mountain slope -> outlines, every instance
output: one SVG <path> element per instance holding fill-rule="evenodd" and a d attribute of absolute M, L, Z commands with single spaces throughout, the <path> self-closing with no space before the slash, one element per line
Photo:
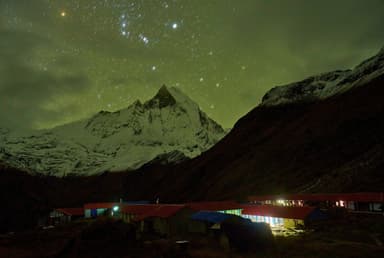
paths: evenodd
<path fill-rule="evenodd" d="M 366 60 L 351 70 L 339 70 L 325 73 L 307 78 L 304 80 L 283 86 L 279 86 L 275 87 L 265 94 L 262 100 L 261 106 L 272 106 L 292 103 L 309 102 L 327 98 L 348 91 L 349 89 L 361 86 L 384 73 L 384 46 L 378 54 Z"/>
<path fill-rule="evenodd" d="M 139 100 L 127 108 L 116 112 L 102 111 L 89 119 L 84 120 L 47 130 L 40 131 L 27 135 L 16 135 L 3 130 L 0 136 L 2 140 L 0 144 L 0 160 L 14 167 L 23 169 L 28 171 L 58 176 L 73 175 L 90 175 L 110 171 L 133 170 L 154 159 L 165 158 L 165 162 L 179 162 L 178 157 L 182 159 L 194 157 L 211 147 L 224 136 L 225 132 L 220 126 L 199 109 L 198 105 L 177 89 L 163 86 L 153 98 L 142 104 Z M 173 155 L 176 150 L 179 155 Z"/>
<path fill-rule="evenodd" d="M 333 85 L 338 88 L 326 98 L 315 96 L 307 97 L 306 91 L 300 91 L 289 101 L 269 103 L 270 97 L 265 97 L 265 102 L 240 119 L 230 133 L 221 141 L 208 151 L 193 160 L 172 167 L 158 168 L 146 168 L 138 173 L 131 174 L 125 183 L 126 196 L 133 198 L 149 198 L 155 195 L 160 196 L 163 200 L 182 199 L 210 199 L 243 198 L 250 194 L 280 194 L 286 192 L 331 192 L 384 191 L 384 178 L 382 172 L 384 168 L 384 70 L 383 50 L 378 55 L 362 63 L 346 75 L 342 75 L 344 79 Z M 274 95 L 276 100 L 287 97 L 286 92 L 287 88 L 299 86 L 302 88 L 311 87 L 310 83 L 298 83 L 285 86 L 280 97 L 275 89 L 265 95 Z"/>

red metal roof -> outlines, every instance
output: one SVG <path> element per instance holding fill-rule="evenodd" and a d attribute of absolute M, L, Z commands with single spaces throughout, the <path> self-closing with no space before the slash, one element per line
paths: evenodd
<path fill-rule="evenodd" d="M 241 205 L 233 201 L 219 201 L 215 202 L 203 202 L 187 203 L 186 205 L 192 209 L 196 211 L 217 211 L 228 210 L 241 209 L 242 207 Z"/>
<path fill-rule="evenodd" d="M 59 208 L 55 210 L 58 212 L 60 212 L 65 214 L 69 216 L 83 216 L 84 214 L 84 209 L 82 208 Z"/>
<path fill-rule="evenodd" d="M 119 206 L 120 204 L 121 203 L 116 203 L 107 202 L 103 203 L 88 203 L 84 205 L 84 209 L 111 209 L 116 206 Z"/>
<path fill-rule="evenodd" d="M 136 215 L 141 215 L 148 212 L 153 209 L 156 208 L 156 204 L 123 204 L 120 208 L 120 212 L 123 213 L 131 214 Z"/>
<path fill-rule="evenodd" d="M 172 216 L 182 209 L 186 207 L 185 205 L 167 204 L 162 205 L 164 204 L 159 205 L 157 204 L 158 205 L 153 205 L 152 209 L 150 209 L 143 213 L 138 215 L 136 219 L 137 220 L 141 220 L 146 218 L 153 217 L 168 218 Z"/>
<path fill-rule="evenodd" d="M 262 205 L 244 205 L 243 207 L 242 214 L 251 215 L 266 216 L 279 218 L 300 219 L 305 219 L 309 214 L 315 210 L 315 208 L 311 207 L 294 207 L 282 206 Z"/>
<path fill-rule="evenodd" d="M 287 200 L 293 200 L 316 201 L 337 201 L 341 200 L 346 201 L 371 202 L 384 202 L 384 192 L 363 192 L 361 193 L 336 193 L 314 194 L 291 194 L 275 195 L 253 196 L 248 197 L 248 201 L 255 201 L 276 200 L 280 199 Z"/>

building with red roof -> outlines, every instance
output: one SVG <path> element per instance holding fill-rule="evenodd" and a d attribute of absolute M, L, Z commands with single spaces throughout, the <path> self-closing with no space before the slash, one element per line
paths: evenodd
<path fill-rule="evenodd" d="M 50 212 L 49 217 L 49 224 L 52 225 L 63 224 L 68 223 L 76 219 L 83 218 L 84 216 L 84 209 L 82 208 L 57 208 Z"/>
<path fill-rule="evenodd" d="M 124 220 L 128 222 L 134 220 L 138 220 L 149 217 L 158 217 L 163 218 L 171 216 L 179 210 L 183 208 L 187 208 L 193 211 L 217 211 L 229 214 L 232 214 L 240 216 L 242 207 L 241 205 L 233 201 L 218 201 L 216 202 L 195 202 L 184 204 L 125 204 L 121 205 L 121 215 Z"/>
<path fill-rule="evenodd" d="M 84 205 L 84 214 L 85 218 L 93 218 L 101 216 L 112 216 L 116 215 L 119 211 L 120 207 L 120 203 L 112 202 L 104 202 L 102 203 L 88 203 Z"/>
<path fill-rule="evenodd" d="M 127 222 L 134 221 L 139 221 L 145 218 L 152 217 L 156 217 L 165 218 L 171 216 L 179 210 L 185 207 L 185 205 L 173 204 L 122 204 L 120 207 L 120 213 L 123 220 Z"/>
<path fill-rule="evenodd" d="M 142 215 L 146 213 L 147 213 L 153 209 L 154 209 L 154 205 L 152 204 L 122 204 L 120 207 L 120 215 L 122 219 L 126 222 L 138 221 L 137 220 L 137 218 Z"/>
<path fill-rule="evenodd" d="M 343 207 L 357 211 L 362 211 L 383 212 L 384 192 L 361 192 L 359 193 L 329 193 L 299 194 L 268 195 L 260 196 L 251 196 L 247 199 L 252 203 L 269 204 L 283 206 L 310 206 L 333 207 Z"/>
<path fill-rule="evenodd" d="M 152 209 L 150 209 L 143 213 L 139 215 L 136 219 L 137 220 L 142 220 L 146 218 L 152 218 L 150 217 L 157 218 L 168 218 L 174 215 L 182 209 L 186 208 L 186 206 L 185 205 L 171 204 L 155 204 L 157 205 L 153 205 Z"/>
<path fill-rule="evenodd" d="M 321 211 L 317 208 L 313 207 L 295 207 L 285 206 L 263 205 L 244 205 L 242 212 L 242 217 L 250 219 L 254 222 L 264 222 L 269 223 L 271 227 L 282 226 L 289 228 L 295 227 L 302 226 L 306 223 L 314 220 L 325 219 L 326 215 Z"/>
<path fill-rule="evenodd" d="M 165 236 L 180 236 L 188 232 L 189 223 L 192 210 L 183 204 L 122 204 L 120 213 L 123 220 L 129 222 L 134 221 L 140 223 L 140 232 L 153 233 Z"/>
<path fill-rule="evenodd" d="M 187 203 L 186 205 L 190 208 L 195 211 L 213 211 L 222 212 L 227 214 L 231 214 L 240 216 L 241 214 L 242 206 L 238 203 L 234 201 L 217 201 L 215 202 L 197 202 Z"/>

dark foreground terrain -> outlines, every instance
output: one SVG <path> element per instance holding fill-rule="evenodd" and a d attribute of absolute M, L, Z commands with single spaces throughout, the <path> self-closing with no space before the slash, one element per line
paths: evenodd
<path fill-rule="evenodd" d="M 370 258 L 383 257 L 384 251 L 384 220 L 382 215 L 368 217 L 360 215 L 349 216 L 313 225 L 304 233 L 298 236 L 290 237 L 276 237 L 271 246 L 257 250 L 245 252 L 240 251 L 230 243 L 224 244 L 213 236 L 191 235 L 184 238 L 190 241 L 187 248 L 182 248 L 175 243 L 178 238 L 163 239 L 149 235 L 137 237 L 134 225 L 124 223 L 118 220 L 102 219 L 95 221 L 79 221 L 68 225 L 47 229 L 42 229 L 20 233 L 9 234 L 0 236 L 0 257 L 20 258 L 55 257 L 79 257 L 84 258 L 93 257 L 146 257 L 150 258 L 165 257 L 197 257 L 201 258 L 218 257 L 233 257 L 288 258 L 292 257 L 335 258 Z"/>

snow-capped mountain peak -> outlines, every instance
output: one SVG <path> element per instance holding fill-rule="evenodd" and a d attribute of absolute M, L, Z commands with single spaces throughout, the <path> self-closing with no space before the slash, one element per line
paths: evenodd
<path fill-rule="evenodd" d="M 146 106 L 147 105 L 150 107 L 156 107 L 163 108 L 167 106 L 171 106 L 176 104 L 176 100 L 174 96 L 173 96 L 165 85 L 163 85 L 159 90 L 155 96 L 150 100 L 146 102 Z"/>
<path fill-rule="evenodd" d="M 327 98 L 344 92 L 354 87 L 359 87 L 376 78 L 384 74 L 384 46 L 378 53 L 378 54 L 364 61 L 351 70 L 338 70 L 309 77 L 304 80 L 286 85 L 274 87 L 263 96 L 261 106 L 272 106 L 302 102 L 310 102 Z"/>
<path fill-rule="evenodd" d="M 179 153 L 183 155 L 172 155 L 172 159 L 166 158 L 175 163 L 175 157 L 195 157 L 212 146 L 225 135 L 225 130 L 199 109 L 198 105 L 178 89 L 162 86 L 154 97 L 143 103 L 137 101 L 128 107 L 115 112 L 101 111 L 90 118 L 61 126 L 48 130 L 34 132 L 32 135 L 19 136 L 6 133 L 4 143 L 0 143 L 0 159 L 14 166 L 36 172 L 60 176 L 69 174 L 88 175 L 108 171 L 117 171 L 135 169 L 152 160 L 171 156 L 166 153 Z"/>

